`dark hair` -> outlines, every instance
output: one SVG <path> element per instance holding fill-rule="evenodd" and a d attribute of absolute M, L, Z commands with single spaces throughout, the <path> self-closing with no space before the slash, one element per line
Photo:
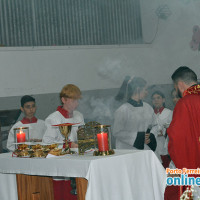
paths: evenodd
<path fill-rule="evenodd" d="M 128 100 L 133 94 L 140 92 L 144 87 L 145 87 L 147 83 L 146 82 L 143 78 L 139 77 L 134 77 L 133 79 L 128 76 L 126 76 L 122 84 L 122 86 L 121 86 L 117 96 L 116 95 L 115 99 L 121 101 L 119 100 L 123 100 L 126 95 Z"/>
<path fill-rule="evenodd" d="M 156 94 L 160 96 L 164 99 L 165 99 L 165 95 L 160 91 L 156 91 L 152 93 L 151 97 L 152 99 L 155 94 Z M 163 107 L 165 107 L 165 101 L 163 104 Z"/>
<path fill-rule="evenodd" d="M 22 97 L 21 100 L 21 107 L 24 107 L 24 104 L 28 102 L 35 102 L 35 98 L 31 97 L 33 96 L 26 95 Z"/>
<path fill-rule="evenodd" d="M 171 77 L 174 82 L 176 83 L 180 80 L 186 83 L 187 84 L 191 84 L 189 83 L 196 82 L 197 84 L 197 76 L 194 71 L 189 68 L 190 67 L 184 66 L 179 67 L 174 73 L 173 73 Z"/>
<path fill-rule="evenodd" d="M 162 96 L 160 97 L 165 98 L 165 95 L 160 91 L 156 91 L 152 93 L 151 98 L 156 94 Z"/>
<path fill-rule="evenodd" d="M 131 77 L 130 76 L 126 76 L 121 86 L 117 95 L 116 94 L 115 100 L 119 101 L 124 99 L 125 94 L 123 93 L 126 93 L 127 86 L 128 82 L 129 81 Z"/>

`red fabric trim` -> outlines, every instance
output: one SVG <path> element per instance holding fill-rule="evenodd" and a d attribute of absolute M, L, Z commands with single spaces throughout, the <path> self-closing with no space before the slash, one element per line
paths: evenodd
<path fill-rule="evenodd" d="M 200 84 L 198 84 L 193 86 L 192 86 L 188 88 L 188 89 L 183 92 L 183 97 L 187 95 L 193 94 L 198 95 L 200 95 Z"/>
<path fill-rule="evenodd" d="M 64 109 L 63 108 L 62 106 L 58 106 L 57 108 L 57 112 L 58 111 L 66 118 L 70 118 L 70 115 L 68 111 Z"/>
<path fill-rule="evenodd" d="M 26 124 L 37 123 L 37 119 L 38 118 L 34 117 L 30 119 L 29 119 L 25 117 L 20 121 L 24 124 Z"/>
<path fill-rule="evenodd" d="M 71 147 L 72 141 L 71 143 L 70 139 L 68 142 L 69 146 L 70 149 Z M 65 140 L 63 144 L 63 149 L 65 149 L 66 145 L 66 144 Z"/>
<path fill-rule="evenodd" d="M 164 199 L 165 200 L 179 200 L 180 198 L 180 186 L 167 186 L 165 190 Z"/>
<path fill-rule="evenodd" d="M 158 109 L 154 108 L 155 115 L 156 114 L 160 113 L 161 114 L 164 109 L 164 107 L 162 107 Z"/>
<path fill-rule="evenodd" d="M 168 168 L 171 160 L 169 156 L 167 155 L 162 155 L 161 154 L 162 164 L 165 169 Z"/>
<path fill-rule="evenodd" d="M 77 195 L 73 195 L 70 193 L 72 189 L 71 185 L 71 181 L 69 179 L 68 181 L 62 180 L 53 180 L 53 184 L 54 196 L 54 200 L 77 200 Z"/>

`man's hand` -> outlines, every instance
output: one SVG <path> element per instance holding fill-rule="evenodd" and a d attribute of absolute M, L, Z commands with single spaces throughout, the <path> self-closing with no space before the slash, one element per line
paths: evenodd
<path fill-rule="evenodd" d="M 74 143 L 73 141 L 71 144 L 71 148 L 78 148 L 78 144 Z"/>
<path fill-rule="evenodd" d="M 163 136 L 163 132 L 164 131 L 160 130 L 158 136 Z"/>
<path fill-rule="evenodd" d="M 149 144 L 151 142 L 149 136 L 150 138 L 150 133 L 145 133 L 145 144 Z"/>

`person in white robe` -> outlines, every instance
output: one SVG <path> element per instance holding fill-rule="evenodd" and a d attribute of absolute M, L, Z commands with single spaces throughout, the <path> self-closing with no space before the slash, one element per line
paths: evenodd
<path fill-rule="evenodd" d="M 54 125 L 66 123 L 76 123 L 76 124 L 72 126 L 71 132 L 68 139 L 73 142 L 71 147 L 78 147 L 77 142 L 77 134 L 78 126 L 82 125 L 84 124 L 84 120 L 83 115 L 78 111 L 74 109 L 76 109 L 78 105 L 78 101 L 81 96 L 81 94 L 80 89 L 76 86 L 71 84 L 67 84 L 69 85 L 64 86 L 60 94 L 60 98 L 62 103 L 62 106 L 58 106 L 57 110 L 48 116 L 45 121 L 46 129 L 46 131 L 43 138 L 43 142 L 46 143 L 50 144 L 55 143 L 63 143 L 64 137 L 60 132 L 59 127 L 53 126 L 51 125 Z"/>
<path fill-rule="evenodd" d="M 127 101 L 118 108 L 115 113 L 114 117 L 113 134 L 116 139 L 116 149 L 152 149 L 154 152 L 156 148 L 156 141 L 154 135 L 150 131 L 151 128 L 149 128 L 152 124 L 153 109 L 149 104 L 143 101 L 147 94 L 147 84 L 145 80 L 139 77 L 135 77 L 128 80 L 126 77 L 125 82 L 127 83 L 123 83 L 124 87 L 121 87 L 117 98 L 120 99 L 119 97 L 124 98 L 126 95 Z"/>
<path fill-rule="evenodd" d="M 7 146 L 8 150 L 13 151 L 15 150 L 14 128 L 27 127 L 29 128 L 29 137 L 31 142 L 41 142 L 46 129 L 44 121 L 35 117 L 36 109 L 36 105 L 35 100 L 32 96 L 26 95 L 21 98 L 21 110 L 24 114 L 24 118 L 20 121 L 19 121 L 15 124 L 13 126 L 9 132 L 7 143 Z"/>
<path fill-rule="evenodd" d="M 155 152 L 160 161 L 163 165 L 165 168 L 169 166 L 170 160 L 170 158 L 168 154 L 168 149 L 166 145 L 166 137 L 167 137 L 166 133 L 166 129 L 169 125 L 172 119 L 172 115 L 173 113 L 170 109 L 166 108 L 165 107 L 165 98 L 164 94 L 160 91 L 154 91 L 151 97 L 154 110 L 154 117 L 155 121 L 154 124 L 157 125 L 152 128 L 152 132 L 155 136 L 157 141 L 157 147 Z"/>
<path fill-rule="evenodd" d="M 60 93 L 60 98 L 62 105 L 57 107 L 57 110 L 48 116 L 45 121 L 46 129 L 46 131 L 43 138 L 43 142 L 46 143 L 50 144 L 55 143 L 61 143 L 60 147 L 61 147 L 63 143 L 65 138 L 64 137 L 61 133 L 58 126 L 51 126 L 66 123 L 76 123 L 78 124 L 72 126 L 71 132 L 68 139 L 71 141 L 71 148 L 76 148 L 78 147 L 77 140 L 77 134 L 78 126 L 84 125 L 84 119 L 82 114 L 78 111 L 76 109 L 78 106 L 79 102 L 78 102 L 81 97 L 81 93 L 80 89 L 76 86 L 72 84 L 68 84 L 63 87 Z M 67 189 L 68 188 L 70 184 L 69 177 L 53 177 L 54 197 L 55 200 L 66 199 L 70 199 L 72 198 L 71 193 L 66 193 Z M 75 180 L 71 178 L 71 181 L 75 182 Z M 75 189 L 71 191 L 74 193 Z"/>

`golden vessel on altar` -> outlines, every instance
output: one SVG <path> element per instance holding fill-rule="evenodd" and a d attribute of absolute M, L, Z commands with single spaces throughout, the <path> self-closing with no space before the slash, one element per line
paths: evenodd
<path fill-rule="evenodd" d="M 97 149 L 96 131 L 97 130 L 93 127 L 96 125 L 99 125 L 100 123 L 93 121 L 85 124 L 86 125 L 79 126 L 77 133 L 78 145 L 78 149 L 79 155 L 84 155 L 84 153 L 88 150 L 93 149 Z"/>
<path fill-rule="evenodd" d="M 45 145 L 41 144 L 30 144 L 32 145 L 24 144 L 19 144 L 18 147 L 19 148 L 14 150 L 13 155 L 15 157 L 28 157 L 32 158 L 36 157 L 41 158 L 45 158 L 50 152 L 50 151 L 54 152 L 54 148 L 56 152 L 60 152 L 56 154 L 58 156 L 66 154 L 62 152 L 62 149 L 58 149 L 58 144 Z M 53 152 L 52 154 L 54 155 Z"/>

